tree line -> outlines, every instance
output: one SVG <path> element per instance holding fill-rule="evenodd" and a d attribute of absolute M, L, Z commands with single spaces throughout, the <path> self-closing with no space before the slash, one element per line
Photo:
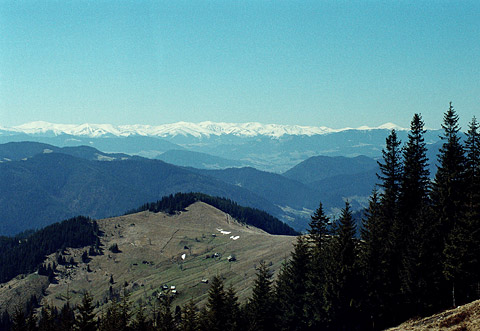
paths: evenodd
<path fill-rule="evenodd" d="M 99 242 L 98 236 L 99 232 L 97 223 L 89 218 L 81 216 L 78 216 L 73 218 L 57 223 L 48 226 L 42 229 L 27 235 L 21 235 L 13 237 L 0 237 L 0 283 L 5 282 L 20 274 L 30 273 L 36 271 L 43 262 L 46 256 L 66 247 L 82 247 L 90 245 L 94 245 Z"/>
<path fill-rule="evenodd" d="M 185 211 L 185 208 L 197 201 L 201 201 L 210 205 L 230 215 L 239 221 L 245 224 L 254 226 L 263 230 L 271 234 L 286 235 L 299 235 L 296 231 L 286 224 L 268 213 L 255 208 L 245 207 L 239 205 L 230 199 L 210 196 L 202 193 L 192 193 L 177 193 L 173 195 L 166 196 L 156 202 L 147 203 L 138 208 L 126 213 L 129 214 L 142 211 L 160 212 L 164 212 L 172 215 L 181 211 Z"/>

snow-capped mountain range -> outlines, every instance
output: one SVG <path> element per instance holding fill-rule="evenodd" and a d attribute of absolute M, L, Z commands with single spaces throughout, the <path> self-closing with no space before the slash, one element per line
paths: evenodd
<path fill-rule="evenodd" d="M 386 123 L 377 127 L 372 127 L 364 126 L 356 128 L 351 128 L 333 129 L 322 126 L 307 126 L 293 125 L 263 124 L 255 122 L 243 123 L 230 123 L 205 121 L 200 123 L 180 122 L 155 126 L 149 125 L 122 125 L 116 126 L 109 124 L 58 124 L 41 121 L 36 121 L 8 128 L 0 127 L 0 130 L 20 133 L 33 134 L 41 134 L 52 133 L 56 135 L 66 134 L 76 136 L 82 136 L 96 138 L 107 136 L 127 137 L 136 135 L 141 136 L 161 137 L 192 136 L 197 138 L 214 136 L 231 135 L 242 137 L 269 136 L 267 137 L 278 138 L 285 135 L 306 136 L 322 135 L 350 130 L 370 130 L 381 129 L 388 130 L 395 129 L 399 131 L 407 130 L 392 123 Z"/>

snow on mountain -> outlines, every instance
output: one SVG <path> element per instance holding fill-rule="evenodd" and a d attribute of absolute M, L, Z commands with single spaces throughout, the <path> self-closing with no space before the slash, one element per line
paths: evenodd
<path fill-rule="evenodd" d="M 135 124 L 136 125 L 122 125 L 116 126 L 109 124 L 90 124 L 86 123 L 78 125 L 74 124 L 58 124 L 41 121 L 36 121 L 9 128 L 3 128 L 6 130 L 16 132 L 22 132 L 28 134 L 39 134 L 52 133 L 56 135 L 65 134 L 76 136 L 98 137 L 111 135 L 114 136 L 133 136 L 131 135 L 166 137 L 180 135 L 197 137 L 197 138 L 214 136 L 231 135 L 248 137 L 263 136 L 278 138 L 284 135 L 303 135 L 308 136 L 321 135 L 349 130 L 369 130 L 380 129 L 389 130 L 393 129 L 400 130 L 407 130 L 392 123 L 386 123 L 378 127 L 372 127 L 364 126 L 357 128 L 353 128 L 333 129 L 321 126 L 282 125 L 276 124 L 263 124 L 255 122 L 243 123 L 231 123 L 206 121 L 198 123 L 184 122 L 180 122 L 155 126 Z"/>

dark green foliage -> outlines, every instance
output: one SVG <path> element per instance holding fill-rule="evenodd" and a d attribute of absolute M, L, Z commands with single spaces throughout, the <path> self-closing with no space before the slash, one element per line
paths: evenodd
<path fill-rule="evenodd" d="M 265 330 L 270 330 L 275 321 L 274 316 L 274 300 L 272 284 L 272 274 L 264 261 L 260 261 L 260 265 L 257 269 L 257 277 L 253 289 L 252 296 L 247 306 L 249 327 L 250 330 L 256 330 L 260 331 Z"/>
<path fill-rule="evenodd" d="M 18 308 L 17 308 L 14 313 L 12 317 L 12 327 L 11 325 L 12 331 L 24 331 L 26 328 L 26 324 L 24 311 L 22 309 Z"/>
<path fill-rule="evenodd" d="M 464 194 L 466 189 L 465 174 L 465 165 L 466 161 L 464 153 L 464 149 L 460 141 L 458 121 L 458 117 L 451 103 L 444 117 L 444 122 L 442 125 L 445 134 L 441 137 L 444 142 L 441 148 L 438 158 L 439 165 L 435 178 L 432 194 L 432 198 L 436 214 L 440 223 L 442 233 L 447 234 L 452 230 L 456 220 L 462 217 L 464 198 Z"/>
<path fill-rule="evenodd" d="M 359 273 L 357 262 L 357 241 L 355 237 L 356 230 L 349 204 L 347 201 L 339 219 L 334 238 L 332 238 L 330 249 L 328 257 L 331 260 L 326 263 L 325 270 L 325 309 L 330 327 L 339 330 L 351 330 L 355 329 L 356 320 L 358 320 L 360 297 L 359 293 L 360 289 L 358 285 Z M 344 318 L 348 316 L 351 318 Z"/>
<path fill-rule="evenodd" d="M 278 327 L 283 330 L 304 330 L 308 328 L 307 312 L 309 308 L 307 282 L 310 269 L 311 257 L 308 240 L 303 236 L 298 236 L 292 254 L 291 260 L 285 264 L 279 274 L 278 279 L 275 285 L 275 305 L 278 310 L 277 315 L 277 319 Z"/>
<path fill-rule="evenodd" d="M 148 331 L 153 330 L 153 325 L 151 321 L 147 318 L 144 307 L 140 306 L 137 310 L 136 315 L 135 313 L 135 318 L 132 323 L 132 330 L 135 331 Z"/>
<path fill-rule="evenodd" d="M 94 308 L 93 304 L 93 300 L 91 296 L 88 292 L 85 292 L 81 303 L 78 307 L 78 314 L 76 320 L 76 326 L 79 331 L 96 331 L 96 324 L 94 320 L 94 316 L 93 312 Z"/>
<path fill-rule="evenodd" d="M 402 222 L 405 223 L 403 227 L 408 226 L 408 220 L 416 215 L 421 210 L 421 206 L 428 200 L 430 177 L 429 179 L 428 160 L 426 154 L 427 150 L 424 140 L 424 135 L 426 131 L 424 129 L 424 122 L 419 114 L 415 114 L 412 120 L 410 132 L 408 136 L 408 141 L 403 152 L 403 170 L 402 177 L 400 181 L 399 206 Z"/>
<path fill-rule="evenodd" d="M 79 216 L 68 220 L 48 226 L 32 234 L 28 237 L 24 239 L 2 237 L 0 241 L 0 273 L 0 282 L 5 282 L 17 275 L 23 273 L 29 273 L 37 269 L 47 255 L 55 252 L 63 247 L 82 247 L 94 243 L 97 237 L 98 229 L 96 222 L 81 216 Z"/>
<path fill-rule="evenodd" d="M 377 327 L 386 326 L 393 319 L 392 315 L 395 308 L 395 303 L 391 291 L 393 287 L 393 280 L 397 276 L 392 273 L 392 246 L 390 240 L 391 220 L 385 217 L 382 211 L 382 205 L 379 200 L 377 191 L 375 190 L 372 195 L 369 202 L 369 206 L 366 211 L 361 232 L 360 255 L 360 261 L 363 285 L 363 308 L 371 318 L 368 322 L 373 328 Z M 386 204 L 386 199 L 382 201 Z"/>
<path fill-rule="evenodd" d="M 192 299 L 183 307 L 182 312 L 182 318 L 181 323 L 179 329 L 182 331 L 195 331 L 199 330 L 198 319 L 198 317 L 195 305 Z"/>
<path fill-rule="evenodd" d="M 215 331 L 219 331 L 226 330 L 227 325 L 229 316 L 229 312 L 227 309 L 227 298 L 225 293 L 223 280 L 218 276 L 213 277 L 209 291 L 209 295 L 207 304 L 206 319 L 205 323 L 209 330 Z"/>
<path fill-rule="evenodd" d="M 65 331 L 72 331 L 74 330 L 75 322 L 75 315 L 74 311 L 70 306 L 69 302 L 67 300 L 67 302 L 62 308 L 59 314 L 58 319 L 59 317 L 59 322 L 60 330 Z"/>
<path fill-rule="evenodd" d="M 172 297 L 168 296 L 163 296 L 160 300 L 159 312 L 156 317 L 156 322 L 157 330 L 164 331 L 171 331 L 176 330 L 176 327 L 174 317 L 172 313 L 171 307 L 172 301 Z"/>
<path fill-rule="evenodd" d="M 129 212 L 130 213 L 148 210 L 152 212 L 165 212 L 170 214 L 174 214 L 185 210 L 185 208 L 197 201 L 201 201 L 221 210 L 235 218 L 241 222 L 260 228 L 271 234 L 292 235 L 299 234 L 287 225 L 276 218 L 263 211 L 248 207 L 243 207 L 230 200 L 225 198 L 215 197 L 200 193 L 177 193 L 174 195 L 169 195 L 154 203 L 148 203 L 133 211 Z"/>

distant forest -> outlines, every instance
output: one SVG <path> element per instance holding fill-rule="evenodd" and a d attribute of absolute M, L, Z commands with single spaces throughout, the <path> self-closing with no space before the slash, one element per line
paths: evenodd
<path fill-rule="evenodd" d="M 27 235 L 18 235 L 14 237 L 0 237 L 0 283 L 5 282 L 20 274 L 30 273 L 36 271 L 43 262 L 46 256 L 68 247 L 77 248 L 92 245 L 98 245 L 98 227 L 96 222 L 86 217 L 79 216 L 57 223 L 53 224 L 42 229 Z"/>
<path fill-rule="evenodd" d="M 451 104 L 443 120 L 443 143 L 438 155 L 438 170 L 432 182 L 428 169 L 424 124 L 420 114 L 414 114 L 407 142 L 402 146 L 394 129 L 387 138 L 380 166 L 378 189 L 374 188 L 362 221 L 361 238 L 355 237 L 356 227 L 348 201 L 337 220 L 333 221 L 325 214 L 321 203 L 311 218 L 309 234 L 298 236 L 291 258 L 285 263 L 274 281 L 272 273 L 264 262 L 260 263 L 251 297 L 244 304 L 240 304 L 233 288 L 225 289 L 222 276 L 212 279 L 206 307 L 198 309 L 192 301 L 183 307 L 172 308 L 172 299 L 168 296 L 159 297 L 159 306 L 149 312 L 142 306 L 132 308 L 127 291 L 98 315 L 94 316 L 92 299 L 87 292 L 78 308 L 67 304 L 60 310 L 46 305 L 38 316 L 34 316 L 31 309 L 18 309 L 13 316 L 3 315 L 3 327 L 15 330 L 356 330 L 380 330 L 400 323 L 411 317 L 427 315 L 440 310 L 464 304 L 480 297 L 480 150 L 479 125 L 474 117 L 470 123 L 466 140 L 461 142 L 457 115 Z M 169 202 L 145 205 L 143 209 L 169 208 L 173 211 L 184 207 L 168 205 L 174 201 L 173 197 Z"/>
<path fill-rule="evenodd" d="M 147 203 L 137 209 L 127 212 L 129 214 L 146 210 L 157 213 L 162 212 L 170 214 L 175 214 L 176 212 L 185 211 L 185 208 L 197 201 L 202 201 L 230 215 L 239 221 L 245 224 L 254 226 L 263 230 L 271 234 L 282 235 L 296 235 L 300 234 L 286 224 L 276 218 L 265 212 L 254 208 L 240 206 L 232 200 L 218 197 L 214 197 L 201 193 L 177 193 L 174 195 L 169 195 L 154 203 Z"/>

